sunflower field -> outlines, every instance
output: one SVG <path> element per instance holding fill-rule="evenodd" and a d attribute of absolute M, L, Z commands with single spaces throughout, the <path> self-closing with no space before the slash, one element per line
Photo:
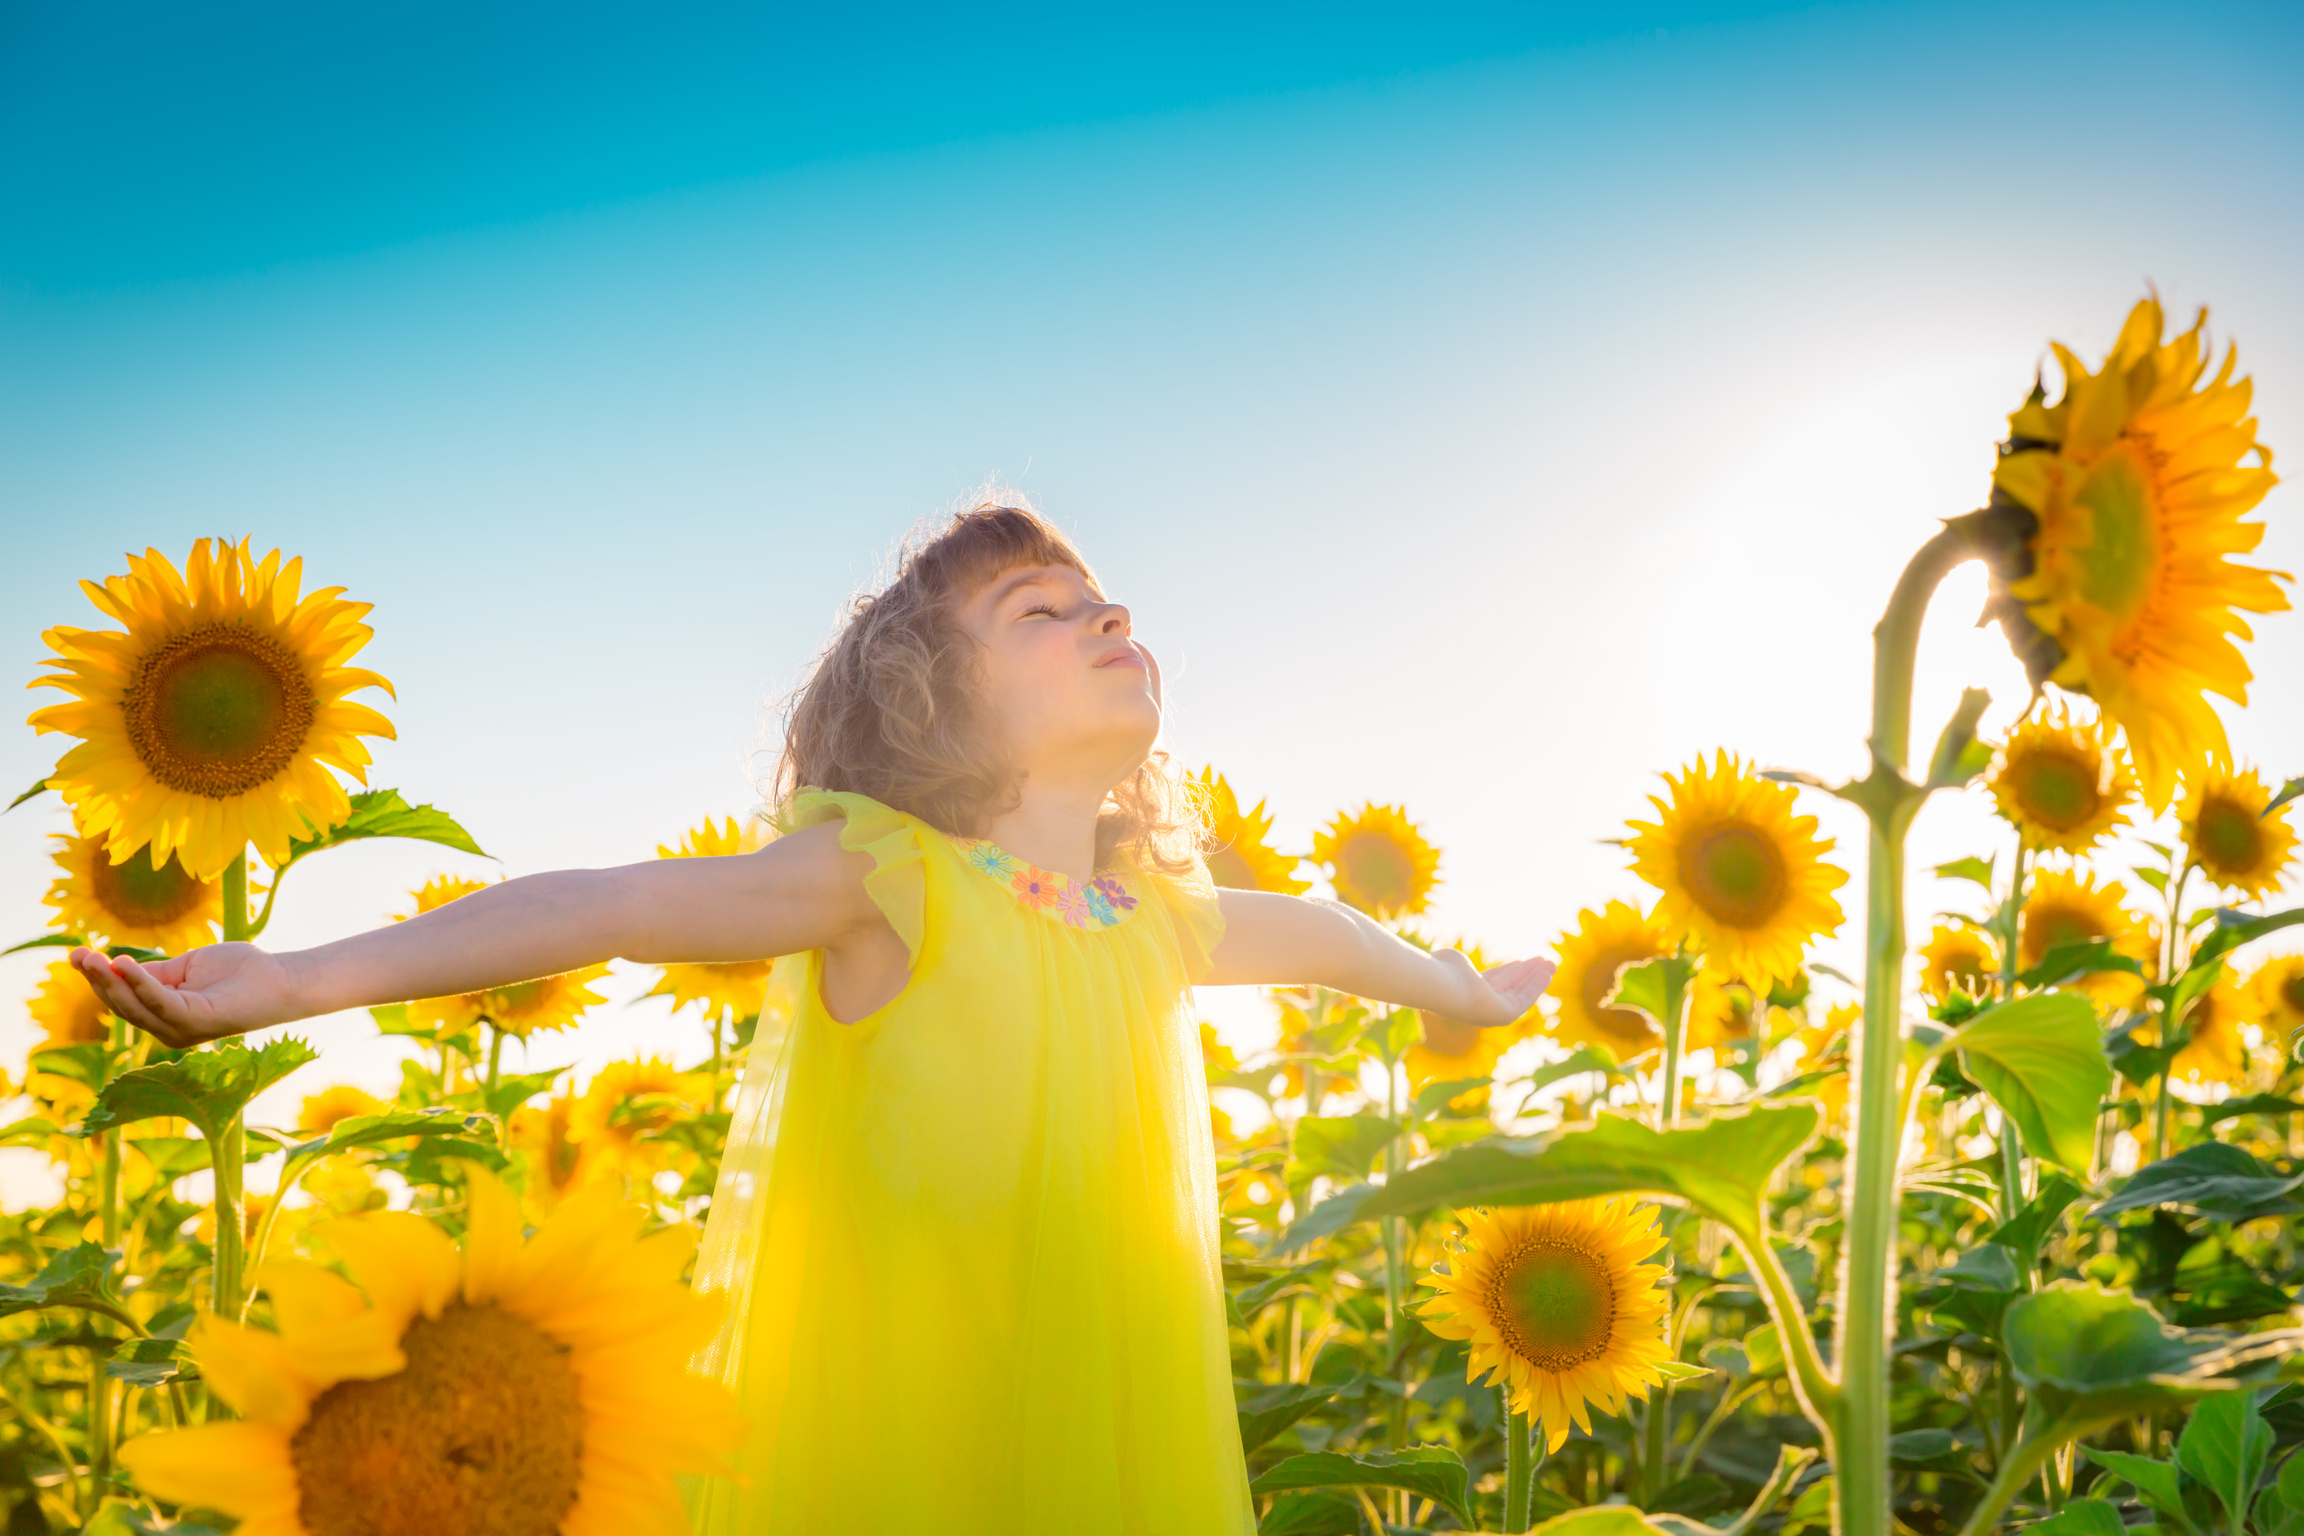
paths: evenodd
<path fill-rule="evenodd" d="M 2248 616 L 2286 609 L 2282 575 L 2247 563 L 2272 475 L 2234 359 L 2144 302 L 2096 369 L 2059 347 L 2060 393 L 2037 386 L 2010 417 L 1984 508 L 1952 518 L 1912 557 L 1877 626 L 1868 774 L 1840 784 L 1717 749 L 1627 791 L 1619 842 L 1646 899 L 1594 901 L 1559 938 L 1547 997 L 1514 1025 L 1486 1030 L 1313 988 L 1270 991 L 1277 1043 L 1243 1058 L 1203 1025 L 1238 1413 L 1262 1533 L 1549 1532 L 1565 1536 L 2036 1531 L 2045 1536 L 2304 1536 L 2304 1064 L 2304 908 L 2285 908 L 2304 781 L 2236 763 L 2213 696 L 2246 706 Z M 45 1042 L 0 1076 L 0 1143 L 52 1159 L 62 1197 L 0 1218 L 0 1517 L 6 1531 L 348 1533 L 681 1530 L 679 1478 L 717 1466 L 739 1431 L 719 1390 L 684 1370 L 714 1315 L 683 1283 L 748 1050 L 777 1036 L 764 964 L 662 966 L 652 992 L 708 1026 L 698 1059 L 620 1061 L 591 1076 L 506 1069 L 504 1042 L 543 1042 L 603 1002 L 596 970 L 372 1011 L 409 1051 L 390 1099 L 329 1082 L 296 1038 L 170 1051 L 109 1016 L 59 958 L 30 1005 Z M 148 962 L 263 933 L 295 864 L 358 839 L 398 836 L 477 855 L 475 835 L 438 808 L 364 779 L 386 680 L 351 664 L 371 633 L 341 588 L 304 593 L 299 562 L 203 540 L 180 568 L 156 550 L 85 593 L 114 628 L 50 628 L 45 684 L 67 696 L 30 717 L 70 745 L 20 801 L 69 807 L 36 952 L 89 943 Z M 1403 807 L 1367 804 L 1286 851 L 1269 812 L 1211 767 L 1196 778 L 1220 886 L 1333 896 L 1421 944 L 1444 861 Z M 1916 761 L 1910 696 L 1923 613 L 1946 573 L 1984 561 L 1996 619 L 2035 686 L 2004 740 L 1978 738 L 1988 698 L 1973 690 Z M 1930 797 L 1964 793 L 1996 813 L 1997 842 L 1935 869 L 1967 910 L 1908 918 L 1905 838 Z M 728 857 L 774 833 L 759 819 L 706 821 L 657 850 L 662 857 Z M 1818 835 L 1820 797 L 1852 803 L 1869 826 L 1862 858 Z M 481 888 L 446 875 L 378 906 L 410 917 Z M 1857 918 L 1864 974 L 1842 975 L 1813 952 Z M 249 1106 L 295 1075 L 297 1124 L 251 1124 Z"/>

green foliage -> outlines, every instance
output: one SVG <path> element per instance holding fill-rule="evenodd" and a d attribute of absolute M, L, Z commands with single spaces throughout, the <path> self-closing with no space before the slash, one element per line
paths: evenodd
<path fill-rule="evenodd" d="M 1291 1491 L 1358 1486 L 1402 1489 L 1418 1498 L 1431 1500 L 1464 1527 L 1473 1523 L 1467 1506 L 1468 1474 L 1459 1455 L 1442 1447 L 1419 1447 L 1398 1451 L 1348 1455 L 1324 1452 L 1292 1456 L 1261 1473 L 1251 1485 L 1251 1492 L 1259 1495 Z"/>
<path fill-rule="evenodd" d="M 106 1083 L 79 1129 L 86 1136 L 159 1117 L 181 1118 L 192 1122 L 212 1144 L 221 1136 L 225 1127 L 259 1093 L 318 1057 L 303 1041 L 285 1038 L 254 1048 L 230 1042 L 126 1072 Z"/>
<path fill-rule="evenodd" d="M 2092 1160 L 2097 1108 L 2111 1081 L 2093 1008 L 2083 996 L 2046 991 L 2019 997 L 1977 1015 L 1952 1035 L 1948 1048 L 1957 1052 L 1962 1068 L 2020 1128 L 2026 1147 L 2084 1175 Z"/>

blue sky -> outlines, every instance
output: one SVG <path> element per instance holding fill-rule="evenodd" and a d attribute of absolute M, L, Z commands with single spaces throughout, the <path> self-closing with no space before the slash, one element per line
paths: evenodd
<path fill-rule="evenodd" d="M 644 857 L 700 815 L 740 810 L 768 712 L 903 530 L 991 477 L 1018 485 L 1076 533 L 1172 672 L 1171 747 L 1270 799 L 1291 842 L 1346 802 L 1403 800 L 1447 849 L 1438 928 L 1510 953 L 1545 944 L 1584 905 L 1637 892 L 1609 838 L 1667 768 L 1718 744 L 1830 774 L 1858 766 L 1869 625 L 1905 553 L 1983 493 L 1994 441 L 2054 337 L 2098 353 L 2147 284 L 2239 343 L 2275 451 L 2303 444 L 2304 25 L 2288 6 L 1263 7 L 826 14 L 586 7 L 14 7 L 0 12 L 0 603 L 29 678 L 46 624 L 92 622 L 73 582 L 120 569 L 120 552 L 223 532 L 304 555 L 311 580 L 377 604 L 368 661 L 399 685 L 378 779 L 457 812 L 512 872 Z M 276 937 L 305 943 L 378 918 L 444 859 L 372 845 L 297 872 Z M 2014 706 L 2023 686 L 1961 577 L 1940 603 L 1923 671 L 1922 739 L 1969 682 Z M 2304 622 L 2259 625 L 2255 706 L 2232 725 L 2245 756 L 2304 772 Z M 0 820 L 0 921 L 35 931 L 50 808 Z M 650 1004 L 617 1009 L 567 1050 L 587 1060 L 676 1038 Z M 1991 834 L 1973 802 L 1930 810 L 1920 857 L 1966 852 Z M 311 1077 L 389 1073 L 389 1054 L 331 1022 Z M 2294 487 L 2267 502 L 2266 564 L 2304 570 Z M 0 727 L 0 781 L 37 779 L 57 745 Z M 0 993 L 29 992 L 38 966 L 0 960 Z"/>

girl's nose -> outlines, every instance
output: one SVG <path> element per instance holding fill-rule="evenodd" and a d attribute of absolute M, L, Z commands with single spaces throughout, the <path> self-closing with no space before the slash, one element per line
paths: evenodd
<path fill-rule="evenodd" d="M 1103 605 L 1095 621 L 1094 632 L 1098 634 L 1128 634 L 1132 632 L 1132 620 L 1129 612 L 1124 605 L 1108 603 Z"/>

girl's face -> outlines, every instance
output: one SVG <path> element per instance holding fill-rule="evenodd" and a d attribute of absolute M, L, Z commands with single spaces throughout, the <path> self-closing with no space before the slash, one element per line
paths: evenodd
<path fill-rule="evenodd" d="M 993 578 L 960 606 L 960 623 L 982 646 L 984 685 L 1012 764 L 1042 781 L 1088 782 L 1097 791 L 1119 783 L 1145 761 L 1157 737 L 1162 715 L 1157 662 L 1131 638 L 1129 610 L 1101 599 L 1081 572 L 1065 565 L 1013 568 Z"/>

